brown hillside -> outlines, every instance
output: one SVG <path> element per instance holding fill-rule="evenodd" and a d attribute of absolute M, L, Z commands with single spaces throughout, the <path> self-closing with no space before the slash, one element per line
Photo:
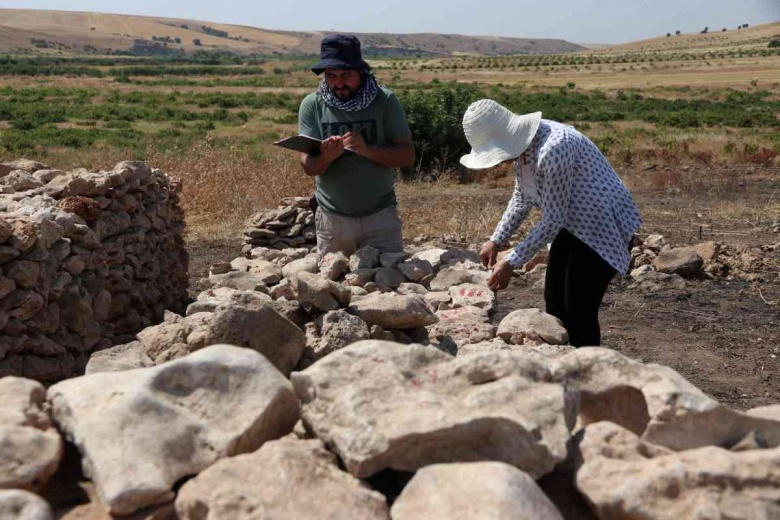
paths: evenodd
<path fill-rule="evenodd" d="M 17 9 L 0 9 L 0 53 L 104 53 L 112 51 L 157 47 L 156 52 L 178 49 L 190 52 L 200 49 L 213 50 L 221 49 L 241 53 L 313 54 L 318 52 L 320 39 L 326 32 L 303 32 L 275 31 L 258 28 L 184 19 L 162 18 L 84 12 L 52 11 Z M 365 47 L 384 54 L 402 53 L 411 51 L 444 55 L 471 54 L 482 55 L 563 53 L 581 50 L 585 48 L 562 40 L 464 36 L 427 33 L 413 34 L 387 34 L 365 33 L 359 35 Z M 155 36 L 159 38 L 169 37 L 171 42 L 164 44 L 152 41 Z M 214 31 L 224 31 L 228 37 L 220 34 Z M 201 45 L 193 43 L 200 39 Z M 174 43 L 177 37 L 181 43 Z"/>
<path fill-rule="evenodd" d="M 618 45 L 592 51 L 595 53 L 626 52 L 656 52 L 660 53 L 685 51 L 692 52 L 747 49 L 757 47 L 765 48 L 771 39 L 780 39 L 780 21 L 739 30 L 730 27 L 724 33 L 720 27 L 710 27 L 708 33 L 704 34 L 696 33 L 684 33 L 677 36 L 672 30 L 670 38 L 665 36 Z"/>

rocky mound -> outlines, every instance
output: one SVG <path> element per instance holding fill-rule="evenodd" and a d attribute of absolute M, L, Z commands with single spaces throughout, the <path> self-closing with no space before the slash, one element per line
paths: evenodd
<path fill-rule="evenodd" d="M 607 348 L 572 348 L 560 321 L 536 309 L 519 309 L 494 325 L 495 295 L 485 287 L 486 274 L 473 249 L 422 248 L 388 255 L 367 247 L 348 257 L 337 252 L 320 259 L 308 248 L 254 247 L 228 265 L 216 266 L 202 284 L 207 287 L 181 314 L 166 312 L 162 323 L 144 329 L 130 342 L 91 354 L 86 375 L 57 383 L 46 390 L 38 383 L 19 378 L 0 379 L 0 470 L 0 511 L 9 518 L 81 518 L 109 514 L 161 519 L 312 518 L 456 519 L 505 518 L 774 518 L 780 511 L 780 405 L 739 412 L 718 403 L 670 368 L 634 360 Z M 542 256 L 525 268 L 536 275 L 544 271 Z M 91 498 L 61 491 L 77 483 Z M 635 250 L 635 263 L 642 264 L 650 247 Z M 706 276 L 706 262 L 684 276 Z M 652 272 L 668 269 L 659 259 Z"/>

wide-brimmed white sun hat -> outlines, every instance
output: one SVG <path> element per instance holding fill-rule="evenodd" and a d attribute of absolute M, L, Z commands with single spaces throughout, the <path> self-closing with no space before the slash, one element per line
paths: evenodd
<path fill-rule="evenodd" d="M 471 104 L 466 111 L 463 118 L 463 124 L 464 132 L 469 143 L 472 147 L 472 152 L 461 157 L 460 161 L 462 165 L 470 169 L 483 169 L 493 167 L 504 161 L 517 158 L 527 149 L 536 134 L 541 121 L 542 113 L 538 112 L 525 115 L 517 115 L 491 99 L 482 99 Z"/>

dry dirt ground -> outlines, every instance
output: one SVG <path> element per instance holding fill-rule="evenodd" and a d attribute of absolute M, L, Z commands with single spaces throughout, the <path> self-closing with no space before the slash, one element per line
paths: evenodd
<path fill-rule="evenodd" d="M 736 279 L 689 280 L 685 291 L 668 290 L 653 294 L 643 294 L 627 289 L 631 279 L 619 277 L 614 280 L 601 308 L 602 344 L 645 362 L 654 362 L 672 367 L 709 395 L 734 408 L 745 409 L 780 402 L 780 248 L 767 254 L 767 271 L 762 273 L 763 282 L 756 284 Z M 724 202 L 722 195 L 712 199 L 697 197 L 694 203 L 688 198 L 635 189 L 634 195 L 646 220 L 646 231 L 664 234 L 676 246 L 712 239 L 736 246 L 759 246 L 780 242 L 780 234 L 772 232 L 771 218 L 778 218 L 773 207 L 762 223 L 737 211 L 732 219 L 722 210 Z M 240 244 L 233 239 L 201 240 L 189 242 L 192 295 L 197 294 L 197 280 L 208 275 L 208 265 L 240 256 Z M 543 290 L 533 287 L 538 277 L 517 277 L 506 291 L 499 293 L 499 310 L 494 319 L 495 323 L 512 310 L 529 307 L 544 308 Z M 728 202 L 729 207 L 755 207 L 766 203 L 767 194 L 780 192 L 780 177 L 776 173 L 748 183 L 748 188 Z M 486 189 L 484 198 L 509 197 L 509 189 Z M 708 221 L 707 215 L 717 215 Z M 696 215 L 704 219 L 697 223 Z"/>

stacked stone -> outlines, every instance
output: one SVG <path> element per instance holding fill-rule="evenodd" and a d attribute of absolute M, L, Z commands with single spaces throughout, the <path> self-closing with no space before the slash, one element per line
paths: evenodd
<path fill-rule="evenodd" d="M 187 302 L 187 256 L 182 244 L 183 213 L 179 206 L 180 184 L 141 162 L 121 162 L 112 171 L 90 172 L 83 170 L 62 172 L 31 161 L 18 161 L 0 166 L 0 266 L 0 375 L 20 375 L 50 383 L 82 372 L 91 352 L 125 341 L 143 327 L 162 320 L 165 309 L 182 310 Z"/>
<path fill-rule="evenodd" d="M 316 237 L 314 225 L 314 213 L 310 208 L 308 198 L 301 197 L 282 198 L 282 203 L 278 208 L 260 211 L 248 219 L 244 234 L 244 253 L 255 247 L 266 247 L 274 249 L 284 249 L 294 247 L 311 246 L 316 245 Z"/>

